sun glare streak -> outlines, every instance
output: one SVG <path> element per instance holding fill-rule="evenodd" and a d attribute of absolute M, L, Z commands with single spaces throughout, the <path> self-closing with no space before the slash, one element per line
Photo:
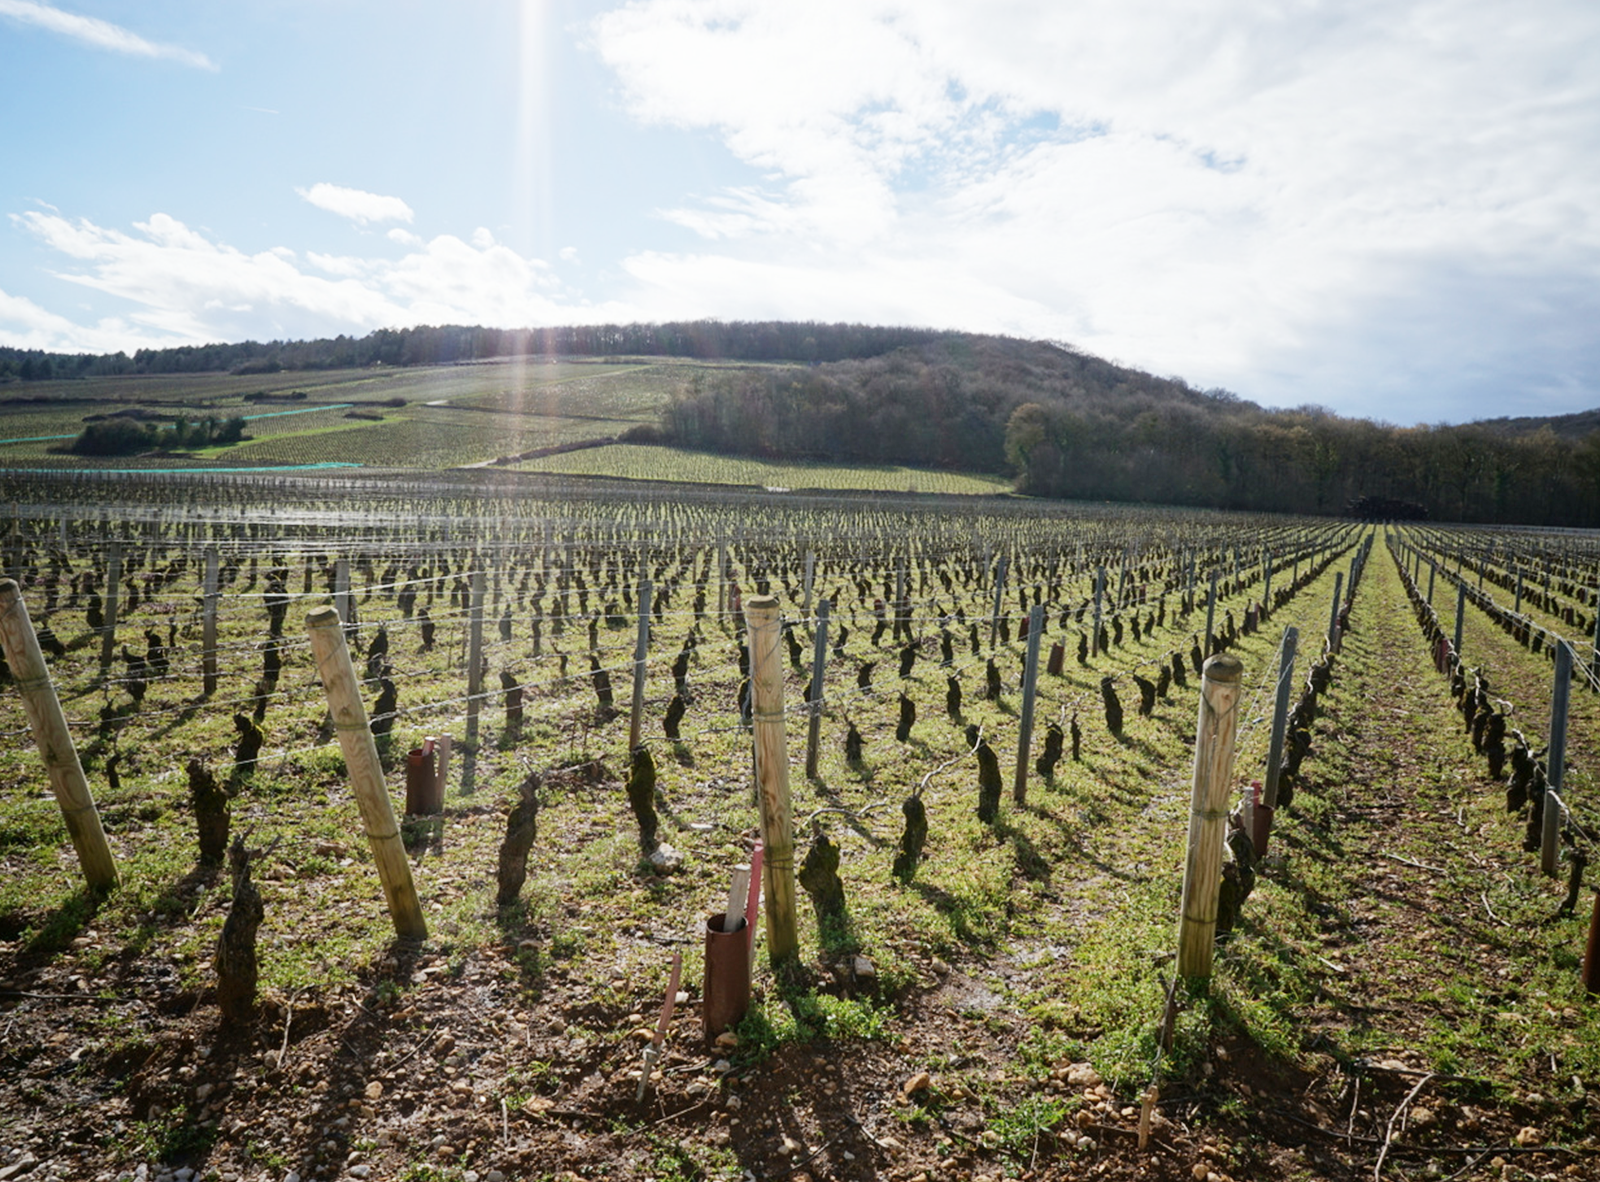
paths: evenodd
<path fill-rule="evenodd" d="M 550 24 L 554 17 L 549 0 L 523 0 L 519 10 L 516 141 L 511 147 L 513 155 L 514 234 L 528 252 L 543 258 L 550 258 L 553 252 L 553 204 L 551 125 L 551 63 Z M 519 408 L 526 389 L 525 376 L 519 363 L 514 387 Z"/>

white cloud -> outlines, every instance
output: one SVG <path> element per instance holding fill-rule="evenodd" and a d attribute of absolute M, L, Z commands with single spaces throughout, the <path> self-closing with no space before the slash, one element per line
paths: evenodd
<path fill-rule="evenodd" d="M 151 42 L 120 26 L 99 19 L 66 12 L 35 0 L 0 0 L 0 15 L 40 27 L 98 48 L 136 56 L 168 59 L 201 69 L 215 71 L 219 68 L 206 55 L 176 46 Z"/>
<path fill-rule="evenodd" d="M 471 244 L 448 234 L 408 244 L 399 258 L 330 256 L 310 251 L 303 266 L 294 251 L 279 247 L 251 255 L 211 239 L 162 213 L 136 225 L 132 234 L 34 211 L 11 215 L 14 223 L 77 264 L 59 277 L 128 302 L 134 309 L 125 317 L 86 330 L 19 297 L 0 298 L 0 341 L 35 348 L 97 351 L 248 338 L 311 337 L 422 323 L 459 323 L 513 327 L 571 321 L 574 305 L 543 261 L 522 256 L 483 233 Z"/>
<path fill-rule="evenodd" d="M 397 221 L 412 222 L 414 215 L 412 210 L 402 199 L 326 183 L 316 183 L 308 189 L 296 188 L 296 193 L 313 205 L 364 225 L 370 222 Z"/>
<path fill-rule="evenodd" d="M 749 298 L 781 315 L 855 307 L 867 319 L 904 319 L 1063 338 L 1109 357 L 1281 403 L 1361 399 L 1375 385 L 1363 367 L 1397 362 L 1380 326 L 1404 322 L 1430 334 L 1416 349 L 1444 367 L 1407 388 L 1509 381 L 1598 401 L 1600 352 L 1570 301 L 1537 294 L 1600 288 L 1600 7 L 1570 0 L 1521 14 L 1489 0 L 1198 8 L 1172 0 L 1095 0 L 1069 5 L 951 0 L 639 0 L 592 23 L 593 49 L 616 72 L 627 108 L 644 123 L 710 131 L 764 179 L 684 201 L 661 215 L 705 239 L 705 252 L 641 254 L 627 264 L 642 304 L 677 293 L 704 313 L 739 314 Z M 1560 350 L 1525 372 L 1532 300 L 1544 309 L 1544 338 Z M 721 284 L 756 280 L 783 279 L 790 297 Z M 1429 301 L 1426 309 L 1397 306 L 1398 292 Z"/>

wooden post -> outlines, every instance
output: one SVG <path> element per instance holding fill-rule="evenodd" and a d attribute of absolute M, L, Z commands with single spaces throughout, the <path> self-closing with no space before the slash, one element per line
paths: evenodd
<path fill-rule="evenodd" d="M 1458 577 L 1458 592 L 1454 633 L 1454 652 L 1459 663 L 1461 657 L 1465 604 L 1465 583 Z"/>
<path fill-rule="evenodd" d="M 1523 595 L 1523 577 L 1520 570 L 1517 575 L 1515 590 L 1514 614 L 1521 615 L 1521 606 Z"/>
<path fill-rule="evenodd" d="M 477 736 L 482 686 L 482 632 L 485 591 L 485 574 L 480 568 L 470 574 L 470 598 L 467 665 L 468 679 L 467 720 L 466 724 L 469 756 Z"/>
<path fill-rule="evenodd" d="M 120 543 L 112 542 L 109 547 L 107 575 L 107 588 L 103 608 L 103 623 L 99 664 L 102 676 L 109 669 L 114 653 L 116 620 L 122 568 L 122 548 Z"/>
<path fill-rule="evenodd" d="M 1334 592 L 1329 624 L 1327 632 L 1327 651 L 1335 653 L 1339 651 L 1339 636 L 1338 621 L 1343 583 L 1343 572 L 1336 572 Z"/>
<path fill-rule="evenodd" d="M 1044 628 L 1044 608 L 1042 604 L 1034 604 L 1030 613 L 1019 731 L 1019 741 L 1013 792 L 1014 803 L 1021 805 L 1026 803 L 1028 763 L 1034 717 L 1040 641 Z"/>
<path fill-rule="evenodd" d="M 1437 564 L 1430 560 L 1430 574 L 1426 598 L 1430 607 L 1432 604 L 1436 574 L 1437 574 Z M 1600 632 L 1597 632 L 1597 642 L 1600 642 Z M 1600 623 L 1600 616 L 1597 616 L 1597 623 Z"/>
<path fill-rule="evenodd" d="M 351 610 L 352 602 L 350 587 L 349 557 L 341 555 L 335 559 L 335 579 L 334 606 L 341 623 L 348 627 L 353 622 Z"/>
<path fill-rule="evenodd" d="M 1203 665 L 1187 852 L 1180 911 L 1178 973 L 1191 978 L 1207 978 L 1211 975 L 1227 809 L 1230 793 L 1242 665 L 1238 658 L 1226 653 L 1208 658 Z"/>
<path fill-rule="evenodd" d="M 818 603 L 815 629 L 813 663 L 810 692 L 808 734 L 806 756 L 806 775 L 808 779 L 817 779 L 820 738 L 820 729 L 823 707 L 826 649 L 831 602 L 824 598 Z"/>
<path fill-rule="evenodd" d="M 1262 805 L 1276 809 L 1289 701 L 1292 685 L 1292 673 L 1298 638 L 1298 629 L 1290 625 L 1284 632 L 1279 676 L 1262 798 Z"/>
<path fill-rule="evenodd" d="M 815 551 L 808 550 L 805 556 L 804 579 L 804 595 L 803 614 L 809 619 L 812 613 L 813 586 L 815 567 Z"/>
<path fill-rule="evenodd" d="M 1094 586 L 1093 627 L 1093 634 L 1091 638 L 1091 656 L 1098 656 L 1102 617 L 1102 601 L 1106 579 L 1105 569 L 1102 565 L 1097 567 Z"/>
<path fill-rule="evenodd" d="M 324 606 L 307 613 L 306 621 L 315 660 L 328 701 L 355 796 L 397 935 L 402 939 L 424 940 L 427 932 L 393 807 L 386 789 L 379 758 L 336 608 Z"/>
<path fill-rule="evenodd" d="M 1264 549 L 1264 584 L 1262 600 L 1263 618 L 1272 613 L 1271 592 L 1271 582 L 1273 567 L 1276 557 L 1275 553 L 1267 553 Z"/>
<path fill-rule="evenodd" d="M 0 635 L 5 659 L 21 692 L 30 727 L 89 887 L 105 891 L 117 883 L 117 870 L 75 747 L 17 583 L 10 579 L 0 580 Z"/>
<path fill-rule="evenodd" d="M 768 952 L 774 966 L 799 958 L 793 840 L 783 699 L 783 664 L 780 652 L 779 600 L 770 595 L 756 595 L 744 601 L 751 662 L 752 708 L 761 823 L 765 851 L 764 868 Z"/>
<path fill-rule="evenodd" d="M 1573 655 L 1569 643 L 1560 639 L 1557 643 L 1547 758 L 1547 778 L 1548 792 L 1542 812 L 1541 853 L 1541 870 L 1548 875 L 1556 875 L 1559 855 L 1560 806 L 1558 802 L 1562 792 Z"/>
<path fill-rule="evenodd" d="M 1596 606 L 1596 617 L 1592 644 L 1591 675 L 1596 682 L 1600 684 L 1600 593 L 1597 593 Z"/>
<path fill-rule="evenodd" d="M 640 580 L 637 597 L 638 613 L 638 629 L 634 656 L 633 685 L 630 720 L 629 751 L 635 750 L 640 744 L 646 673 L 646 661 L 649 643 L 652 584 L 648 577 Z"/>
<path fill-rule="evenodd" d="M 219 557 L 215 547 L 210 547 L 205 551 L 204 582 L 203 651 L 203 694 L 208 697 L 215 693 L 217 684 L 217 605 L 219 585 Z"/>
<path fill-rule="evenodd" d="M 720 533 L 717 546 L 718 616 L 718 626 L 720 627 L 729 607 L 728 584 L 728 562 L 725 535 Z"/>
<path fill-rule="evenodd" d="M 1007 569 L 1006 557 L 1001 554 L 996 563 L 995 585 L 991 621 L 990 650 L 993 650 L 997 639 L 999 619 L 1002 608 L 1002 599 Z"/>
<path fill-rule="evenodd" d="M 1210 574 L 1207 609 L 1204 650 L 1208 655 L 1212 651 L 1213 643 L 1214 612 L 1216 600 L 1217 575 L 1214 567 Z"/>

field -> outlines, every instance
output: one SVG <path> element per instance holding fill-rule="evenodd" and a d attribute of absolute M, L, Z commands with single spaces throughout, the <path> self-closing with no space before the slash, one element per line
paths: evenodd
<path fill-rule="evenodd" d="M 857 489 L 888 492 L 957 495 L 992 495 L 1008 491 L 1010 483 L 1000 478 L 959 472 L 939 472 L 895 466 L 849 466 L 781 462 L 689 452 L 662 446 L 618 444 L 523 461 L 511 467 L 515 469 L 570 476 L 592 476 L 689 484 L 725 484 L 789 491 L 795 489 L 842 491 Z"/>
<path fill-rule="evenodd" d="M 650 484 L 562 496 L 493 470 L 431 481 L 346 477 L 11 481 L 3 556 L 36 626 L 48 625 L 51 671 L 118 867 L 116 888 L 88 890 L 11 677 L 0 698 L 0 1141 L 38 1177 L 96 1178 L 187 1166 L 216 1179 L 767 1178 L 1586 1178 L 1600 1166 L 1590 1092 L 1600 1084 L 1600 1032 L 1578 976 L 1588 917 L 1599 699 L 1581 673 L 1572 691 L 1557 876 L 1522 846 L 1544 781 L 1513 810 L 1487 762 L 1498 730 L 1546 773 L 1553 632 L 1587 655 L 1598 557 L 1590 539 L 1011 501 L 681 492 Z M 781 648 L 800 955 L 774 961 L 761 924 L 749 1014 L 721 1045 L 701 1037 L 705 923 L 762 832 L 743 695 L 743 603 L 772 592 L 793 632 Z M 1229 806 L 1264 778 L 1284 637 L 1296 628 L 1287 768 L 1266 856 L 1229 855 L 1229 883 L 1254 882 L 1206 977 L 1175 975 L 1204 644 L 1242 662 Z M 404 818 L 402 836 L 428 936 L 397 939 L 308 642 L 306 613 L 337 600 L 398 813 L 408 750 L 432 734 L 457 740 L 441 815 Z M 223 1018 L 213 957 L 235 886 L 197 847 L 196 784 L 221 784 L 263 904 L 256 1003 L 242 1019 Z M 630 806 L 629 702 L 644 580 L 651 596 L 642 732 L 655 782 Z M 524 785 L 539 805 L 526 882 L 499 906 L 496 856 Z M 816 775 L 806 775 L 807 691 L 823 601 L 829 604 Z M 1466 586 L 1458 693 L 1435 662 L 1429 624 L 1454 636 L 1457 569 Z M 202 687 L 206 552 L 218 555 L 216 689 Z M 1031 739 L 1020 763 L 1029 613 L 1044 618 Z M 606 424 L 630 421 L 632 370 L 553 384 L 620 383 L 590 405 Z M 659 1061 L 644 1061 L 676 952 L 683 976 Z M 1540 639 L 1506 618 L 1518 575 Z M 120 567 L 111 661 L 103 666 L 112 561 Z M 473 618 L 481 620 L 483 690 L 471 694 Z M 982 768 L 993 764 L 1003 787 L 980 817 Z M 1334 609 L 1348 609 L 1339 653 L 1323 653 Z M 647 858 L 655 839 L 682 860 L 668 871 Z M 514 408 L 493 400 L 468 413 L 498 422 Z M 843 908 L 826 895 L 835 853 Z"/>

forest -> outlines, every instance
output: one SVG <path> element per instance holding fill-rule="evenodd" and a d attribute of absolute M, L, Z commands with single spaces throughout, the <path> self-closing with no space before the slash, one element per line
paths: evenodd
<path fill-rule="evenodd" d="M 1502 423 L 1403 427 L 1341 417 L 1319 407 L 1268 410 L 1222 390 L 1197 391 L 1179 378 L 1157 378 L 1054 345 L 962 335 L 868 359 L 804 368 L 735 371 L 681 391 L 664 413 L 664 435 L 682 446 L 753 454 L 939 466 L 1014 475 L 1018 492 L 1037 496 L 1317 514 L 1340 513 L 1361 497 L 1411 503 L 1419 516 L 1472 522 L 1591 526 L 1600 521 L 1600 430 L 1578 437 L 1557 433 L 1548 423 L 1516 433 Z"/>

